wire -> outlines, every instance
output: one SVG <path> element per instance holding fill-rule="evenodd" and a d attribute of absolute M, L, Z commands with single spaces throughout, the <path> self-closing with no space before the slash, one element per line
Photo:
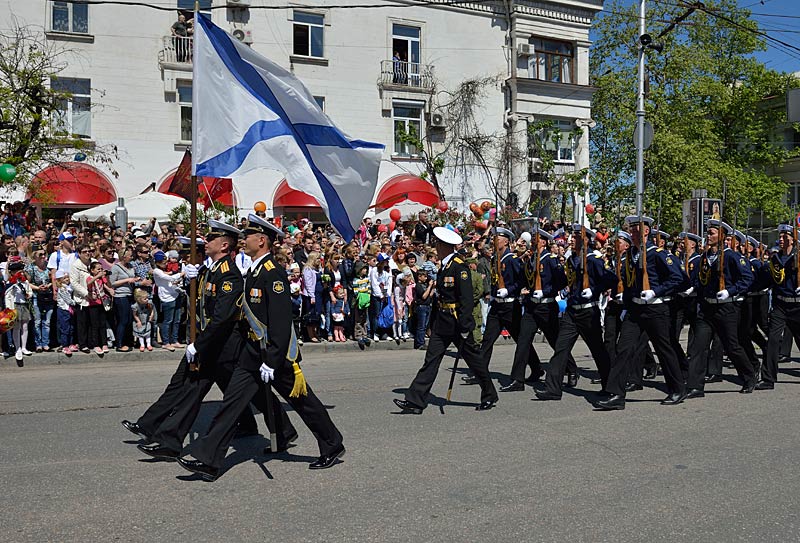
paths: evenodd
<path fill-rule="evenodd" d="M 393 4 L 389 3 L 377 4 L 326 5 L 320 6 L 274 5 L 246 6 L 250 10 L 280 10 L 300 8 L 311 8 L 316 7 L 324 9 L 365 9 L 398 8 L 429 6 L 452 6 L 470 4 L 494 3 L 494 0 L 417 0 L 412 3 L 405 3 Z M 142 7 L 168 12 L 186 11 L 182 8 L 178 8 L 174 5 L 169 6 L 144 2 L 133 2 L 122 0 L 68 0 L 74 4 L 97 5 L 110 5 Z M 226 5 L 204 7 L 201 11 L 227 9 L 231 7 Z"/>

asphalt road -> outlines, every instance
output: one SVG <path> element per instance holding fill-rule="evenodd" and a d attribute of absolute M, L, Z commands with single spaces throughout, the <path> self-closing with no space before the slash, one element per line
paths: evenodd
<path fill-rule="evenodd" d="M 665 393 L 653 387 L 630 395 L 625 412 L 595 413 L 586 400 L 592 365 L 581 342 L 574 351 L 579 365 L 586 370 L 575 393 L 566 393 L 562 402 L 536 402 L 531 390 L 502 395 L 498 407 L 485 413 L 473 411 L 479 396 L 477 387 L 457 386 L 452 406 L 433 405 L 420 416 L 399 415 L 391 401 L 410 382 L 422 361 L 422 353 L 410 350 L 307 354 L 304 371 L 344 435 L 347 453 L 341 464 L 322 472 L 309 471 L 306 464 L 319 454 L 312 436 L 292 413 L 301 438 L 290 454 L 272 460 L 259 455 L 267 439 L 255 437 L 235 441 L 225 464 L 226 473 L 215 483 L 202 482 L 173 463 L 153 461 L 136 451 L 134 437 L 118 424 L 124 418 L 135 419 L 163 389 L 176 364 L 175 360 L 99 361 L 18 369 L 7 361 L 0 365 L 0 542 L 171 541 L 411 542 L 556 541 L 798 541 L 800 532 L 796 501 L 800 500 L 800 401 L 800 363 L 782 365 L 781 381 L 774 391 L 740 396 L 738 383 L 725 382 L 709 386 L 707 397 L 670 408 L 657 404 Z M 509 372 L 513 347 L 499 343 L 491 368 L 498 375 Z M 194 430 L 204 431 L 221 397 L 215 389 Z M 442 369 L 433 393 L 443 398 L 450 369 Z M 546 361 L 550 349 L 537 345 Z"/>

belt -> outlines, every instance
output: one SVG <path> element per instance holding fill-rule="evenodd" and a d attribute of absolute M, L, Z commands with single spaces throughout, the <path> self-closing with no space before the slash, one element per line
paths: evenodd
<path fill-rule="evenodd" d="M 556 298 L 555 297 L 545 298 L 537 298 L 529 297 L 527 300 L 531 303 L 537 304 L 550 303 L 555 302 Z"/>
<path fill-rule="evenodd" d="M 515 301 L 515 297 L 504 298 L 500 298 L 492 297 L 492 302 L 499 303 L 510 303 Z"/>
<path fill-rule="evenodd" d="M 800 297 L 788 297 L 777 295 L 777 299 L 783 302 L 792 303 L 800 303 Z"/>
<path fill-rule="evenodd" d="M 598 301 L 594 301 L 589 303 L 576 305 L 568 306 L 574 309 L 584 309 L 596 306 L 598 305 Z"/>
<path fill-rule="evenodd" d="M 639 297 L 632 298 L 632 301 L 637 304 L 644 305 L 656 305 L 668 302 L 672 300 L 672 297 L 667 296 L 665 297 L 658 297 L 654 298 L 649 301 L 647 301 Z"/>
<path fill-rule="evenodd" d="M 766 288 L 759 291 L 751 292 L 750 292 L 745 295 L 748 297 L 754 297 L 766 294 L 768 290 L 770 289 Z"/>
<path fill-rule="evenodd" d="M 724 300 L 720 300 L 716 298 L 703 298 L 703 299 L 706 303 L 713 304 L 720 304 L 732 302 L 737 301 L 732 297 L 727 298 L 729 299 Z"/>

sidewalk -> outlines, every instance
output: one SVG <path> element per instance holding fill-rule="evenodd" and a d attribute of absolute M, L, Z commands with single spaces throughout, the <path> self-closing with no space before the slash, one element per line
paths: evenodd
<path fill-rule="evenodd" d="M 70 357 L 55 352 L 39 353 L 24 357 L 24 367 L 19 369 L 13 356 L 4 360 L 0 358 L 0 372 L 14 370 L 23 370 L 27 367 L 34 366 L 81 364 L 97 362 L 117 362 L 122 363 L 152 361 L 178 361 L 183 355 L 185 349 L 179 349 L 173 352 L 156 347 L 152 352 L 141 352 L 137 349 L 126 353 L 122 353 L 112 350 L 101 357 L 93 352 L 87 354 L 80 352 L 74 354 Z M 398 350 L 413 350 L 413 340 L 398 343 L 392 340 L 373 342 L 364 351 L 360 350 L 356 342 L 349 340 L 345 343 L 335 343 L 323 342 L 318 344 L 306 342 L 300 347 L 301 353 L 308 354 L 338 353 Z"/>

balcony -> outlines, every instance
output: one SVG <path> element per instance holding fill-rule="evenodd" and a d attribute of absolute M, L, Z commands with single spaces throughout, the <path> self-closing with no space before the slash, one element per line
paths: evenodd
<path fill-rule="evenodd" d="M 162 48 L 159 54 L 159 64 L 162 68 L 167 67 L 175 67 L 190 70 L 192 65 L 193 43 L 193 37 L 166 36 L 162 38 Z"/>
<path fill-rule="evenodd" d="M 423 64 L 391 60 L 381 61 L 381 72 L 380 79 L 378 83 L 380 87 L 385 89 L 406 90 L 429 91 L 433 89 L 434 85 L 433 70 L 432 66 Z"/>

